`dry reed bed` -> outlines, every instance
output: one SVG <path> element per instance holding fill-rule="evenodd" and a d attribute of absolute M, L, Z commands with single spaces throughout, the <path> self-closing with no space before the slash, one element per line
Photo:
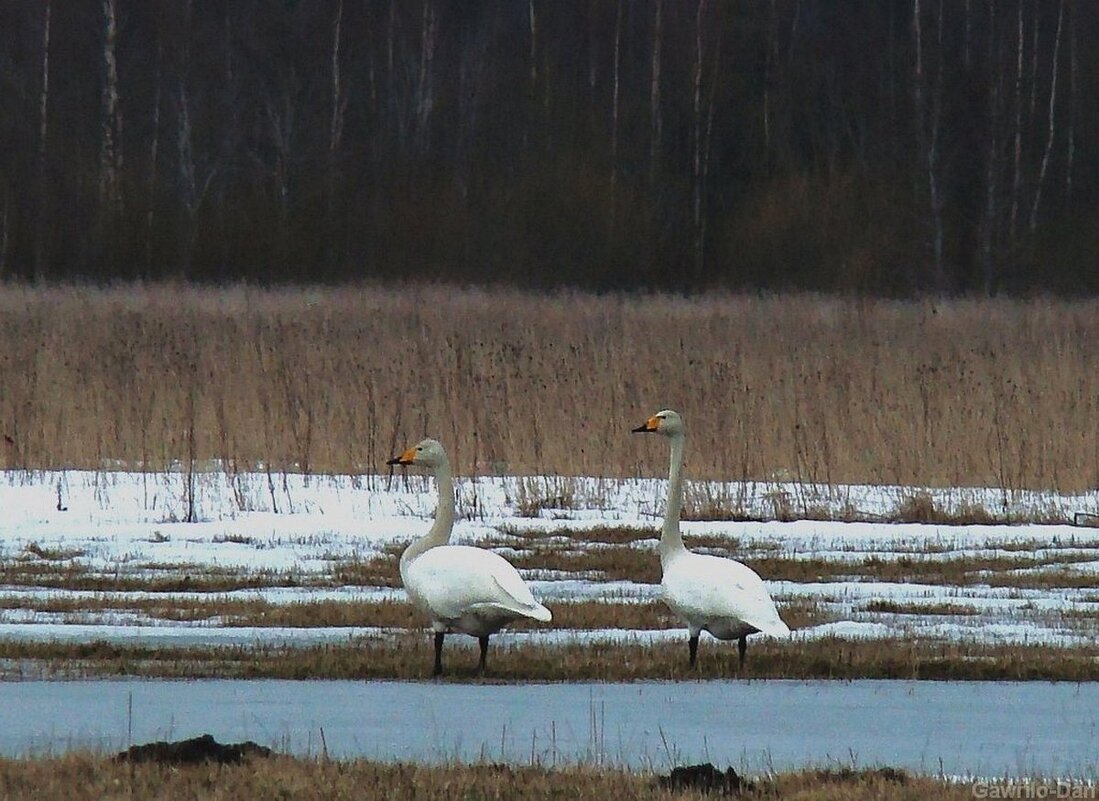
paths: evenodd
<path fill-rule="evenodd" d="M 695 298 L 572 294 L 538 295 L 444 287 L 276 290 L 168 286 L 1 288 L 0 294 L 0 434 L 0 466 L 34 468 L 124 463 L 156 470 L 218 461 L 227 471 L 252 467 L 349 473 L 381 471 L 386 456 L 427 433 L 445 440 L 462 474 L 661 475 L 667 457 L 661 444 L 627 433 L 650 412 L 669 405 L 683 411 L 690 427 L 689 473 L 695 477 L 764 479 L 779 475 L 807 481 L 1083 490 L 1099 483 L 1099 301 L 1030 300 L 895 302 L 796 296 Z"/>
<path fill-rule="evenodd" d="M 21 610 L 62 618 L 62 622 L 98 622 L 105 613 L 138 615 L 149 621 L 188 622 L 230 627 L 375 627 L 419 629 L 427 623 L 424 615 L 405 600 L 357 601 L 306 601 L 278 604 L 261 599 L 241 599 L 230 597 L 195 598 L 190 596 L 134 597 L 102 593 L 92 597 L 30 597 L 15 595 L 0 595 L 0 611 Z M 558 630 L 589 630 L 618 628 L 639 631 L 658 629 L 681 629 L 683 625 L 662 602 L 571 601 L 551 603 L 554 616 L 552 628 Z M 818 604 L 802 601 L 782 605 L 783 618 L 794 628 L 816 625 L 835 619 Z M 538 630 L 546 627 L 528 619 L 510 624 L 509 630 Z"/>
<path fill-rule="evenodd" d="M 186 798 L 198 801 L 221 801 L 250 798 L 293 798 L 299 801 L 356 801 L 367 798 L 383 801 L 497 801 L 501 799 L 621 799 L 625 801 L 682 801 L 715 797 L 698 790 L 662 789 L 655 775 L 592 765 L 558 767 L 487 764 L 434 766 L 280 757 L 247 760 L 238 765 L 203 764 L 180 767 L 148 763 L 134 765 L 87 753 L 76 753 L 64 756 L 0 761 L 0 794 L 11 801 L 121 801 L 139 798 L 151 801 Z M 969 784 L 954 784 L 890 769 L 839 769 L 790 772 L 753 780 L 754 787 L 737 795 L 743 798 L 782 798 L 794 801 L 868 801 L 887 797 L 957 801 L 973 797 Z"/>
<path fill-rule="evenodd" d="M 1099 646 L 1071 647 L 907 640 L 847 640 L 828 638 L 794 643 L 764 640 L 751 644 L 745 668 L 738 668 L 735 643 L 702 642 L 696 668 L 689 668 L 686 635 L 682 640 L 655 643 L 595 641 L 586 643 L 532 644 L 497 644 L 491 649 L 486 677 L 478 677 L 476 643 L 469 638 L 453 637 L 443 680 L 457 682 L 516 682 L 698 680 L 727 678 L 965 680 L 1038 680 L 1099 681 Z M 392 631 L 389 635 L 307 647 L 288 647 L 269 645 L 172 647 L 118 644 L 99 641 L 80 643 L 0 640 L 0 676 L 5 679 L 82 678 L 101 676 L 136 676 L 164 678 L 431 680 L 432 644 L 427 632 Z"/>

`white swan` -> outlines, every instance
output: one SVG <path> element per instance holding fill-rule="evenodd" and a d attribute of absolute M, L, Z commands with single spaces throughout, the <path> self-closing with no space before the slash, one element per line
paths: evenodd
<path fill-rule="evenodd" d="M 740 664 L 744 664 L 747 635 L 760 632 L 771 635 L 787 635 L 791 630 L 782 620 L 759 575 L 741 562 L 721 557 L 692 553 L 684 546 L 679 527 L 679 520 L 682 503 L 682 466 L 685 437 L 685 426 L 681 416 L 673 410 L 664 410 L 650 417 L 645 424 L 632 430 L 636 433 L 651 432 L 663 434 L 671 439 L 671 458 L 665 515 L 659 546 L 662 569 L 662 592 L 664 601 L 689 627 L 690 665 L 695 666 L 700 632 L 707 631 L 720 640 L 737 639 Z"/>
<path fill-rule="evenodd" d="M 434 632 L 435 658 L 433 676 L 442 674 L 442 647 L 445 633 L 463 633 L 478 637 L 480 646 L 479 670 L 483 674 L 486 664 L 489 636 L 516 619 L 527 618 L 549 623 L 552 613 L 535 599 L 515 568 L 499 555 L 491 551 L 469 546 L 447 545 L 454 522 L 455 508 L 452 470 L 443 446 L 437 440 L 425 439 L 398 457 L 388 460 L 387 465 L 416 465 L 429 468 L 434 472 L 438 491 L 438 503 L 433 524 L 427 534 L 411 543 L 405 550 L 400 561 L 400 573 L 404 587 L 411 601 L 430 616 Z"/>

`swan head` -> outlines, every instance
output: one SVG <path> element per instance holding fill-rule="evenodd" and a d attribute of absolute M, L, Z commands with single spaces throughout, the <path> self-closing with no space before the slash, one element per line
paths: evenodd
<path fill-rule="evenodd" d="M 642 425 L 632 430 L 633 433 L 659 433 L 668 436 L 685 435 L 685 424 L 680 414 L 673 410 L 662 410 L 652 416 Z"/>
<path fill-rule="evenodd" d="M 412 465 L 436 468 L 448 463 L 447 455 L 441 443 L 436 440 L 428 438 L 405 450 L 402 454 L 387 461 L 387 465 L 398 465 L 407 466 Z"/>

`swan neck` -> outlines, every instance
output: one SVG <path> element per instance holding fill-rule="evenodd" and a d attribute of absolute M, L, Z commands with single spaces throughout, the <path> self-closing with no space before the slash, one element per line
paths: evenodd
<path fill-rule="evenodd" d="M 682 467 L 685 439 L 683 433 L 671 436 L 671 453 L 665 515 L 660 544 L 660 552 L 663 563 L 670 557 L 685 550 L 679 526 L 683 494 L 683 478 Z"/>
<path fill-rule="evenodd" d="M 446 544 L 449 540 L 455 517 L 454 478 L 449 462 L 445 461 L 434 469 L 438 498 L 433 524 L 427 533 L 413 542 L 405 551 L 401 559 L 402 574 L 407 566 L 417 557 L 431 548 Z"/>

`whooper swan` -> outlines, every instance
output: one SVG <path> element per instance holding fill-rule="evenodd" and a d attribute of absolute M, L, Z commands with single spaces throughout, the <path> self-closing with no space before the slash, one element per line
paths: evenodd
<path fill-rule="evenodd" d="M 405 550 L 400 561 L 400 573 L 404 587 L 411 601 L 430 616 L 434 633 L 435 658 L 433 676 L 442 674 L 442 648 L 445 633 L 464 633 L 478 638 L 480 646 L 479 671 L 484 674 L 490 635 L 516 619 L 527 618 L 548 623 L 552 618 L 551 612 L 537 601 L 514 567 L 498 554 L 481 548 L 448 544 L 455 517 L 453 474 L 444 447 L 437 440 L 425 439 L 398 457 L 388 460 L 387 465 L 414 465 L 426 467 L 434 472 L 438 491 L 438 503 L 433 524 L 427 534 L 412 542 Z"/>
<path fill-rule="evenodd" d="M 665 515 L 659 546 L 662 570 L 662 596 L 667 606 L 687 624 L 689 631 L 690 665 L 695 666 L 700 632 L 707 631 L 720 640 L 737 639 L 740 665 L 744 665 L 748 634 L 787 635 L 791 630 L 781 619 L 773 601 L 758 574 L 746 565 L 732 559 L 693 553 L 685 548 L 680 531 L 679 522 L 682 499 L 682 465 L 686 432 L 682 417 L 676 411 L 664 410 L 650 417 L 635 433 L 651 432 L 665 435 L 671 440 L 671 456 Z"/>

